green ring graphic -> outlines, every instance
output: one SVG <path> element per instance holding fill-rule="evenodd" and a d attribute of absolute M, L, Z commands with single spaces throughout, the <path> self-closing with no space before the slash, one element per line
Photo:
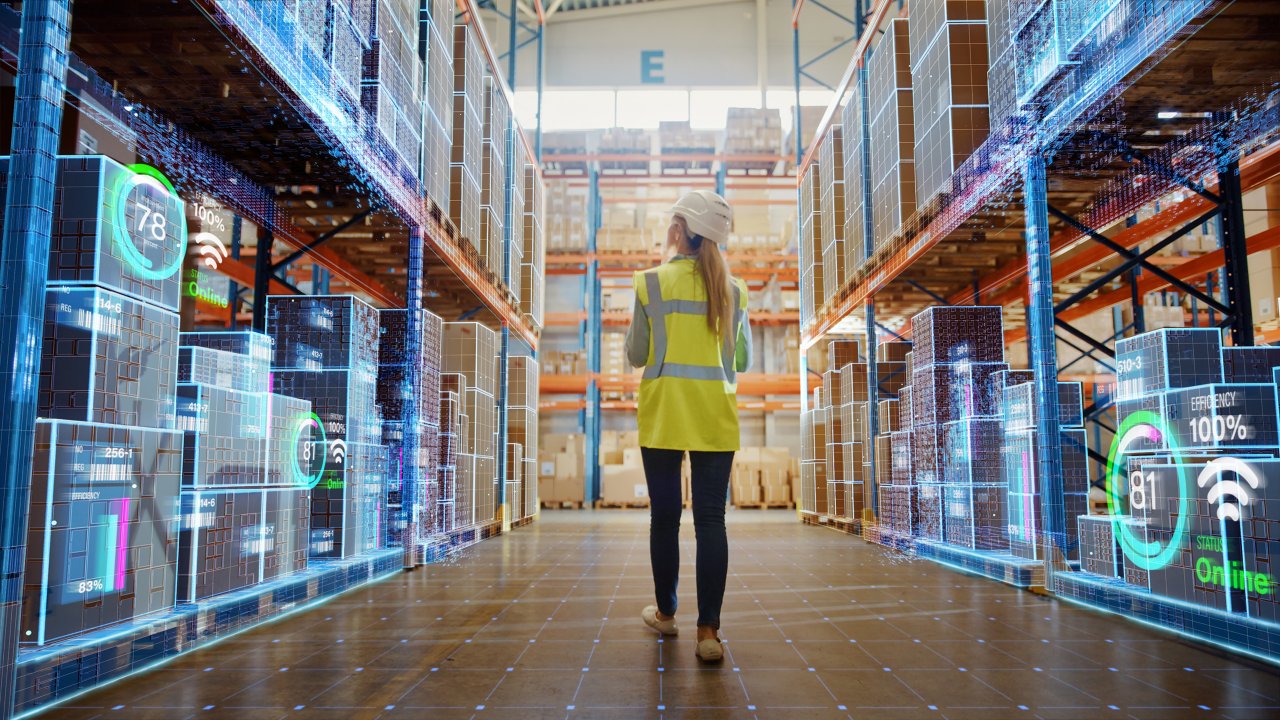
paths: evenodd
<path fill-rule="evenodd" d="M 178 243 L 180 251 L 175 254 L 175 260 L 168 266 L 157 269 L 152 268 L 152 262 L 139 252 L 129 236 L 127 212 L 129 194 L 137 187 L 145 186 L 169 195 L 169 188 L 150 174 L 135 173 L 125 179 L 115 194 L 115 207 L 113 236 L 124 258 L 134 272 L 145 279 L 157 280 L 167 278 L 178 272 L 183 262 L 185 253 L 180 250 L 186 246 L 187 232 L 185 215 L 179 215 L 180 222 Z"/>
<path fill-rule="evenodd" d="M 297 448 L 304 429 L 312 424 L 320 430 L 321 446 L 327 448 L 327 437 L 317 413 L 311 412 L 301 418 L 300 422 L 297 423 L 293 437 L 292 448 L 292 460 L 296 478 L 302 480 L 296 484 L 312 489 L 318 484 L 324 473 L 324 466 L 314 475 L 305 473 L 298 463 Z"/>
<path fill-rule="evenodd" d="M 1181 460 L 1180 451 L 1173 436 L 1164 420 L 1156 413 L 1143 410 L 1130 415 L 1117 429 L 1107 458 L 1106 479 L 1106 490 L 1108 510 L 1112 520 L 1113 532 L 1117 538 L 1127 558 L 1140 568 L 1148 571 L 1164 568 L 1178 552 L 1187 533 L 1188 496 L 1188 481 Z M 1159 543 L 1146 541 L 1135 536 L 1128 525 L 1120 521 L 1115 489 L 1117 475 L 1123 473 L 1123 467 L 1117 461 L 1122 449 L 1120 444 L 1130 431 L 1140 425 L 1149 426 L 1165 439 L 1177 469 L 1179 490 L 1179 506 L 1173 536 L 1162 549 Z"/>

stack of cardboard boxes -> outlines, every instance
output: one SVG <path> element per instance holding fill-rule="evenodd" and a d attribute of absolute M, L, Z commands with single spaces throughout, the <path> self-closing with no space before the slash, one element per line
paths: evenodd
<path fill-rule="evenodd" d="M 545 185 L 545 242 L 548 251 L 583 251 L 587 244 L 587 220 L 588 208 L 587 187 L 571 185 L 567 180 L 548 180 Z"/>
<path fill-rule="evenodd" d="M 541 352 L 541 365 L 549 375 L 585 375 L 587 371 L 585 352 L 581 350 L 569 351 L 546 350 Z"/>
<path fill-rule="evenodd" d="M 724 146 L 724 155 L 763 155 L 779 153 L 782 137 L 780 111 L 776 109 L 728 108 Z M 728 168 L 735 170 L 770 170 L 775 163 L 761 160 L 739 160 L 726 163 Z"/>
<path fill-rule="evenodd" d="M 541 451 L 539 455 L 538 486 L 538 495 L 543 506 L 559 507 L 562 503 L 583 503 L 584 497 L 586 442 L 585 436 L 579 433 L 566 434 L 549 433 L 541 435 Z"/>
<path fill-rule="evenodd" d="M 733 505 L 739 507 L 792 507 L 798 491 L 793 491 L 793 484 L 799 481 L 799 462 L 784 448 L 744 447 L 735 455 L 731 486 L 731 500 Z"/>
<path fill-rule="evenodd" d="M 450 217 L 461 236 L 469 241 L 481 256 L 486 248 L 481 232 L 480 217 L 483 161 L 484 65 L 480 42 L 469 25 L 455 25 L 453 60 L 454 79 L 451 169 L 451 181 L 449 195 Z"/>
<path fill-rule="evenodd" d="M 527 163 L 524 170 L 524 205 L 521 262 L 518 269 L 520 275 L 519 292 L 519 306 L 522 313 L 537 328 L 542 328 L 544 321 L 545 289 L 544 283 L 545 271 L 545 185 L 541 174 L 535 164 Z"/>
<path fill-rule="evenodd" d="M 693 130 L 688 122 L 664 122 L 660 122 L 658 133 L 661 152 L 663 156 L 663 170 L 696 171 L 702 173 L 708 173 L 712 167 L 711 161 L 706 158 L 694 160 L 679 160 L 680 155 L 713 155 L 716 150 L 717 137 L 715 131 L 701 130 Z M 669 160 L 669 156 L 676 158 Z"/>
<path fill-rule="evenodd" d="M 878 140 L 870 146 L 870 179 L 875 243 L 878 248 L 898 234 L 903 224 L 915 211 L 914 129 L 911 121 L 913 104 L 908 21 L 905 17 L 891 20 L 888 31 L 868 62 L 869 136 Z"/>
<path fill-rule="evenodd" d="M 800 180 L 800 245 L 799 249 L 801 274 L 801 326 L 811 322 L 822 309 L 825 301 L 824 287 L 823 226 L 821 215 L 821 177 L 825 169 L 818 158 L 811 163 L 809 170 Z"/>
<path fill-rule="evenodd" d="M 954 181 L 952 175 L 986 138 L 989 126 L 987 73 L 988 64 L 985 4 L 980 2 L 956 2 L 945 0 L 926 0 L 912 7 L 908 38 L 911 61 L 916 206 L 924 208 L 941 193 L 950 191 Z"/>
<path fill-rule="evenodd" d="M 826 106 L 801 106 L 800 111 L 800 135 L 803 147 L 807 149 L 826 112 Z M 783 146 L 785 156 L 794 153 L 796 145 L 796 131 L 794 127 L 787 136 Z"/>
<path fill-rule="evenodd" d="M 647 506 L 649 502 L 647 487 L 639 445 L 638 432 L 632 431 L 602 433 L 599 459 L 601 472 L 601 504 L 608 506 L 637 507 Z"/>
<path fill-rule="evenodd" d="M 602 161 L 599 166 L 603 172 L 646 172 L 649 168 L 649 156 L 652 152 L 651 136 L 643 130 L 635 129 L 613 128 L 605 131 L 599 138 L 599 152 L 604 155 L 618 156 L 635 155 L 636 160 L 624 160 L 618 159 Z"/>

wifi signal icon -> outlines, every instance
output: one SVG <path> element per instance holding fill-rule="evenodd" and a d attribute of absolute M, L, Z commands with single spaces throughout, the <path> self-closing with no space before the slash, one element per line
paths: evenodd
<path fill-rule="evenodd" d="M 343 464 L 347 455 L 347 446 L 344 440 L 340 439 L 334 439 L 330 446 L 330 453 L 334 460 L 335 464 Z"/>
<path fill-rule="evenodd" d="M 1212 484 L 1206 497 L 1210 505 L 1217 505 L 1216 513 L 1219 520 L 1231 519 L 1238 522 L 1240 518 L 1240 507 L 1249 505 L 1252 500 L 1251 490 L 1257 490 L 1262 484 L 1255 469 L 1237 457 L 1222 457 L 1209 462 L 1198 475 L 1197 485 L 1202 488 Z M 1232 472 L 1243 480 L 1243 484 L 1234 480 L 1223 480 L 1225 472 Z M 1226 498 L 1233 498 L 1237 503 L 1224 503 Z"/>
<path fill-rule="evenodd" d="M 229 255 L 227 248 L 217 236 L 209 232 L 199 232 L 192 238 L 198 247 L 197 251 L 201 258 L 204 265 L 211 270 L 216 269 Z"/>

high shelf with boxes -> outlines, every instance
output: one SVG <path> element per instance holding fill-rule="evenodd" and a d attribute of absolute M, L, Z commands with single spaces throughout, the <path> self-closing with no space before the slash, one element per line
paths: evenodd
<path fill-rule="evenodd" d="M 27 231 L 17 295 L 45 297 L 20 322 L 35 329 L 37 366 L 14 387 L 29 388 L 38 419 L 4 425 L 6 441 L 36 429 L 31 453 L 6 454 L 7 472 L 33 480 L 5 484 L 4 502 L 31 508 L 23 572 L 0 599 L 27 608 L 3 634 L 29 642 L 16 659 L 18 683 L 4 685 L 0 706 L 27 713 L 67 696 L 498 532 L 498 517 L 524 522 L 536 505 L 538 340 L 544 272 L 542 175 L 523 132 L 508 111 L 512 98 L 470 1 L 455 5 L 444 0 L 310 0 L 288 3 L 229 0 L 160 4 L 130 1 L 74 7 L 72 36 L 23 31 L 22 40 L 59 67 L 39 103 L 52 118 L 13 149 L 25 159 L 34 141 L 75 155 L 40 153 L 48 168 L 0 159 L 0 186 L 21 198 L 15 207 L 49 207 L 53 229 Z M 461 120 L 471 140 L 472 181 L 517 191 L 474 197 L 474 208 L 492 207 L 496 243 L 479 252 L 479 223 L 468 233 L 450 216 L 456 65 L 465 71 L 459 87 L 473 109 L 491 107 L 488 146 L 479 111 Z M 19 29 L 48 26 L 33 4 L 0 8 L 0 63 L 25 85 L 32 68 L 17 66 Z M 183 52 L 154 48 L 128 62 L 139 16 L 185 39 Z M 221 90 L 194 94 L 183 78 L 199 74 Z M 116 658 L 85 674 L 76 668 L 89 656 Z M 52 190 L 53 204 L 26 197 L 37 186 Z M 466 343 L 454 336 L 468 330 L 494 341 Z M 119 652 L 145 638 L 148 653 Z"/>
<path fill-rule="evenodd" d="M 571 465 L 543 463 L 544 492 L 559 487 L 556 497 L 544 494 L 544 503 L 555 506 L 598 500 L 614 507 L 647 503 L 632 481 L 640 470 L 638 455 L 612 454 L 613 445 L 633 440 L 639 373 L 625 358 L 624 339 L 634 308 L 633 274 L 663 261 L 670 207 L 684 191 L 696 188 L 719 189 L 734 207 L 735 225 L 726 256 L 734 273 L 749 283 L 749 312 L 757 351 L 752 371 L 738 376 L 739 405 L 744 414 L 744 446 L 797 443 L 786 418 L 798 408 L 797 322 L 800 302 L 792 228 L 794 220 L 793 179 L 777 174 L 783 166 L 778 150 L 781 132 L 776 111 L 730 110 L 730 124 L 738 130 L 721 141 L 719 133 L 666 126 L 654 136 L 637 131 L 553 134 L 546 138 L 548 276 L 547 325 L 543 343 L 542 409 L 550 412 L 543 420 L 544 449 Z M 741 505 L 776 506 L 791 502 L 789 466 L 762 450 L 738 484 Z M 565 491 L 562 479 L 580 467 L 562 453 L 579 449 L 586 455 L 579 475 L 587 486 L 582 493 Z M 754 132 L 745 132 L 744 120 L 760 120 Z"/>
<path fill-rule="evenodd" d="M 1256 574 L 1269 551 L 1247 532 L 1234 534 L 1234 504 L 1225 530 L 1190 515 L 1213 483 L 1235 471 L 1252 503 L 1269 468 L 1272 446 L 1271 351 L 1251 347 L 1270 330 L 1275 300 L 1249 288 L 1267 274 L 1249 270 L 1280 245 L 1280 226 L 1245 220 L 1244 208 L 1270 192 L 1280 161 L 1274 62 L 1280 39 L 1260 28 L 1280 17 L 1280 8 L 1264 2 L 1039 2 L 924 0 L 910 3 L 876 2 L 861 31 L 851 63 L 800 167 L 803 364 L 820 369 L 853 337 L 862 355 L 880 360 L 886 341 L 909 343 L 907 384 L 894 392 L 873 381 L 875 463 L 861 479 L 849 461 L 848 426 L 862 432 L 866 419 L 847 411 L 848 389 L 827 366 L 822 387 L 804 396 L 803 516 L 1020 586 L 1041 586 L 1065 598 L 1148 619 L 1193 636 L 1274 660 L 1277 627 L 1261 605 L 1213 586 L 1214 566 Z M 837 149 L 844 151 L 845 243 L 864 227 L 866 255 L 842 267 L 829 250 L 831 165 Z M 1189 69 L 1227 60 L 1257 72 L 1206 78 Z M 877 489 L 864 495 L 863 517 L 850 515 L 849 479 Z M 1252 522 L 1272 522 L 1270 508 L 1251 504 Z M 1109 504 L 1090 516 L 1089 488 Z M 1191 374 L 1175 382 L 1163 369 L 1174 365 Z M 1174 504 L 1143 508 L 1152 496 Z M 1125 384 L 1157 378 L 1133 392 Z"/>

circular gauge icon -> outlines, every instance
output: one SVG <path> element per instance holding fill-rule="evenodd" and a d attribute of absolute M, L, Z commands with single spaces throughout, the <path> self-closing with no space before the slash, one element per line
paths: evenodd
<path fill-rule="evenodd" d="M 1138 567 L 1147 571 L 1160 569 L 1168 565 L 1178 553 L 1188 532 L 1188 509 L 1189 481 L 1181 461 L 1179 449 L 1169 427 L 1158 414 L 1150 411 L 1138 411 L 1127 417 L 1117 430 L 1107 459 L 1106 478 L 1106 495 L 1114 533 L 1126 557 Z M 1150 509 L 1156 517 L 1154 493 L 1154 476 L 1138 468 L 1125 478 L 1127 456 L 1135 443 L 1144 440 L 1154 443 L 1165 442 L 1176 469 L 1177 481 L 1177 512 L 1173 530 L 1167 544 L 1149 540 L 1136 534 L 1133 524 L 1122 521 L 1123 512 L 1118 500 L 1121 485 L 1127 478 L 1130 512 L 1137 511 L 1144 514 Z"/>
<path fill-rule="evenodd" d="M 166 184 L 150 174 L 131 173 L 121 183 L 115 194 L 114 223 L 113 236 L 119 252 L 133 273 L 145 279 L 154 280 L 168 279 L 179 271 L 184 260 L 187 232 L 186 218 L 179 199 Z"/>
<path fill-rule="evenodd" d="M 296 423 L 292 439 L 295 480 L 297 485 L 313 488 L 319 483 L 325 468 L 326 451 L 328 444 L 325 432 L 318 416 L 313 412 L 300 417 Z M 317 466 L 317 459 L 320 460 L 319 467 L 314 473 L 309 472 Z M 318 431 L 318 437 L 314 435 Z M 317 455 L 317 447 L 320 451 Z"/>

